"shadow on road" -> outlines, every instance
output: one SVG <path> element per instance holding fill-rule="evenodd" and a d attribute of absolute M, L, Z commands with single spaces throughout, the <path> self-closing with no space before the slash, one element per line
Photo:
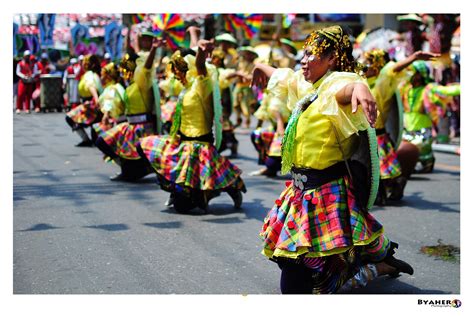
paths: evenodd
<path fill-rule="evenodd" d="M 415 192 L 408 195 L 404 196 L 403 201 L 403 206 L 415 208 L 421 211 L 433 211 L 448 212 L 452 212 L 459 213 L 460 211 L 459 207 L 459 202 L 454 201 L 450 202 L 434 202 L 423 199 L 423 192 Z M 458 206 L 457 208 L 450 207 L 450 205 Z"/>
<path fill-rule="evenodd" d="M 94 229 L 98 229 L 108 231 L 122 231 L 131 229 L 125 224 L 104 224 L 102 225 L 84 226 L 82 227 L 85 228 Z"/>
<path fill-rule="evenodd" d="M 174 221 L 170 222 L 152 223 L 142 223 L 142 225 L 143 225 L 157 229 L 177 229 L 182 227 L 182 222 L 178 221 Z"/>
<path fill-rule="evenodd" d="M 133 200 L 142 200 L 147 198 L 145 192 L 158 190 L 158 188 L 151 183 L 149 186 L 145 185 L 154 181 L 146 179 L 143 183 L 114 183 L 110 182 L 92 183 L 80 183 L 66 184 L 62 183 L 52 184 L 30 185 L 14 185 L 13 190 L 13 201 L 24 200 L 26 196 L 28 199 L 43 198 L 47 197 L 62 198 L 69 201 L 76 206 L 82 206 L 87 205 L 89 200 L 97 199 L 97 195 L 104 197 L 108 197 L 111 195 L 121 194 L 125 193 L 127 197 Z M 44 177 L 48 177 L 49 174 Z"/>
<path fill-rule="evenodd" d="M 57 227 L 49 224 L 43 223 L 39 223 L 41 224 L 37 224 L 27 229 L 19 230 L 15 230 L 18 231 L 22 232 L 37 231 L 42 231 L 56 229 L 61 229 L 61 227 Z"/>

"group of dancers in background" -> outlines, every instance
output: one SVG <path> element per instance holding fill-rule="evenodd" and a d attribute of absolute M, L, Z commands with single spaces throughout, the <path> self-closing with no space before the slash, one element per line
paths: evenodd
<path fill-rule="evenodd" d="M 414 270 L 409 264 L 394 257 L 397 244 L 384 235 L 382 225 L 368 212 L 374 204 L 381 205 L 401 199 L 409 177 L 416 170 L 430 172 L 434 165 L 432 129 L 444 114 L 451 98 L 460 94 L 460 84 L 440 85 L 430 78 L 430 62 L 440 56 L 434 53 L 418 51 L 400 61 L 391 61 L 387 52 L 378 49 L 365 52 L 361 61 L 354 60 L 349 34 L 338 25 L 315 30 L 306 38 L 299 70 L 294 70 L 297 47 L 288 39 L 275 39 L 284 54 L 263 61 L 251 46 L 239 47 L 231 34 L 221 34 L 211 40 L 201 39 L 197 28 L 190 27 L 191 47 L 177 49 L 168 56 L 156 54 L 166 43 L 145 30 L 139 37 L 139 51 L 129 50 L 120 61 L 101 67 L 99 58 L 93 55 L 85 56 L 83 62 L 85 72 L 78 85 L 82 103 L 67 113 L 66 122 L 81 138 L 80 146 L 95 146 L 103 152 L 105 160 L 116 164 L 121 170 L 112 180 L 134 181 L 155 172 L 160 188 L 170 193 L 166 204 L 181 213 L 196 208 L 207 211 L 210 200 L 225 192 L 231 197 L 235 208 L 241 208 L 243 196 L 247 189 L 242 178 L 242 171 L 230 160 L 238 155 L 238 142 L 234 134 L 235 127 L 250 128 L 252 115 L 258 120 L 257 127 L 249 134 L 262 169 L 250 174 L 271 177 L 290 174 L 286 186 L 265 218 L 261 233 L 264 254 L 281 268 L 281 293 L 335 293 L 366 285 L 368 281 L 383 275 L 413 274 Z M 393 127 L 393 114 L 398 114 L 398 129 Z M 229 149 L 231 156 L 222 156 L 222 151 Z M 230 121 L 234 111 L 236 123 Z"/>

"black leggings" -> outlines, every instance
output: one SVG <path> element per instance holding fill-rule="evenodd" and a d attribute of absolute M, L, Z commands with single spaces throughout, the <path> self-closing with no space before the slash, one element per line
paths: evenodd
<path fill-rule="evenodd" d="M 77 128 L 77 124 L 68 116 L 66 116 L 65 119 L 68 124 L 72 129 L 76 129 Z"/>
<path fill-rule="evenodd" d="M 102 137 L 98 137 L 97 141 L 95 143 L 97 147 L 106 155 L 113 159 L 119 158 L 121 165 L 121 173 L 125 180 L 134 181 L 142 178 L 151 173 L 151 168 L 150 164 L 147 160 L 142 157 L 137 160 L 132 160 L 120 158 L 112 149 L 103 139 Z"/>
<path fill-rule="evenodd" d="M 297 264 L 285 261 L 278 264 L 281 270 L 280 287 L 282 294 L 312 294 L 312 270 L 308 268 L 302 264 Z"/>
<path fill-rule="evenodd" d="M 266 166 L 268 170 L 273 171 L 276 173 L 277 171 L 281 170 L 281 157 L 273 156 L 267 156 L 266 160 L 265 161 L 265 166 Z"/>

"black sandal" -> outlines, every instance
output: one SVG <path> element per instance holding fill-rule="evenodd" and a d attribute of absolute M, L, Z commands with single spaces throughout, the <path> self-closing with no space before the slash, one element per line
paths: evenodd
<path fill-rule="evenodd" d="M 411 275 L 413 275 L 414 271 L 413 267 L 409 264 L 407 262 L 397 259 L 393 256 L 395 252 L 394 249 L 398 248 L 398 244 L 394 242 L 390 241 L 390 248 L 387 255 L 383 260 L 386 264 L 395 268 L 395 272 L 389 274 L 390 277 L 395 278 L 401 275 L 399 274 L 401 273 L 405 273 Z"/>

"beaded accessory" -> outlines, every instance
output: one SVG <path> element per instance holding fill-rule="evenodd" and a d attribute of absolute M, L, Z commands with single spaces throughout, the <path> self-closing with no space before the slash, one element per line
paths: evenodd
<path fill-rule="evenodd" d="M 296 132 L 297 124 L 299 118 L 303 111 L 312 103 L 316 100 L 318 96 L 317 92 L 314 92 L 307 95 L 298 101 L 292 113 L 287 126 L 285 132 L 282 142 L 282 166 L 281 171 L 283 175 L 287 174 L 291 169 L 293 160 L 294 148 L 294 144 L 296 136 Z"/>
<path fill-rule="evenodd" d="M 369 64 L 368 67 L 370 67 L 378 72 L 385 66 L 386 62 L 385 57 L 386 53 L 384 50 L 380 49 L 374 49 L 372 50 L 364 53 L 364 57 L 365 57 L 367 63 Z"/>
<path fill-rule="evenodd" d="M 115 81 L 119 78 L 119 72 L 117 68 L 114 63 L 108 63 L 103 69 L 104 72 Z"/>
<path fill-rule="evenodd" d="M 347 55 L 347 49 L 352 46 L 348 35 L 344 33 L 340 26 L 336 25 L 313 31 L 306 40 L 303 49 L 310 47 L 312 54 L 321 57 L 332 49 L 333 49 L 336 58 L 337 68 L 340 71 L 353 72 L 355 67 Z"/>
<path fill-rule="evenodd" d="M 172 65 L 172 69 L 173 73 L 179 77 L 179 75 L 183 75 L 184 78 L 189 68 L 187 63 L 183 57 L 181 56 L 181 52 L 179 51 L 175 51 L 171 57 L 170 62 L 168 62 Z"/>
<path fill-rule="evenodd" d="M 125 81 L 129 81 L 132 79 L 136 66 L 136 60 L 137 56 L 133 56 L 128 53 L 124 55 L 119 64 L 119 71 L 121 75 L 124 79 Z"/>

